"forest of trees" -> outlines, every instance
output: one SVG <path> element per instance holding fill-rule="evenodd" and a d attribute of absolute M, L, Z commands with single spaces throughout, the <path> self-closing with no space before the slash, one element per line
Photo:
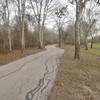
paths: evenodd
<path fill-rule="evenodd" d="M 100 2 L 99 0 L 69 0 L 67 1 L 69 2 L 64 5 L 63 6 L 59 0 L 0 0 L 0 53 L 5 53 L 10 52 L 15 49 L 21 49 L 22 51 L 26 48 L 35 47 L 44 48 L 44 46 L 48 44 L 59 43 L 59 47 L 61 47 L 62 42 L 66 43 L 70 43 L 75 45 L 75 53 L 74 58 L 79 60 L 80 56 L 80 46 L 82 43 L 87 51 L 88 49 L 88 37 L 91 37 L 91 40 L 89 40 L 91 43 L 91 48 L 93 47 L 94 39 L 94 34 L 96 34 L 99 30 L 97 26 L 98 26 L 99 19 L 98 17 L 100 12 L 96 9 L 99 8 Z M 76 11 L 75 12 L 75 16 L 74 20 L 70 20 L 68 17 L 69 13 L 70 14 L 69 10 L 69 6 L 70 4 L 74 6 Z M 51 26 L 54 26 L 53 29 L 49 29 L 48 24 L 50 24 L 50 19 L 52 24 Z"/>
<path fill-rule="evenodd" d="M 65 33 L 63 37 L 64 42 L 66 43 L 66 42 L 68 43 L 75 44 L 75 53 L 74 58 L 76 59 L 80 59 L 80 49 L 81 45 L 84 45 L 85 49 L 88 50 L 88 40 L 91 44 L 91 48 L 93 48 L 93 43 L 95 42 L 94 39 L 97 39 L 95 37 L 97 33 L 98 31 L 99 33 L 99 29 L 96 27 L 98 26 L 100 11 L 99 13 L 100 5 L 99 7 L 100 3 L 100 0 L 70 0 L 70 2 L 73 6 L 74 4 L 76 9 L 75 16 L 75 23 L 73 23 L 69 25 L 68 24 L 67 31 L 63 32 Z M 89 36 L 90 38 L 90 39 L 88 38 Z"/>
<path fill-rule="evenodd" d="M 51 42 L 49 43 L 57 42 L 57 36 L 54 32 L 49 29 L 45 27 L 45 23 L 47 15 L 50 13 L 49 10 L 53 10 L 54 8 L 53 6 L 55 2 L 54 2 L 51 0 L 0 0 L 0 52 L 3 53 L 11 51 L 14 49 L 22 49 L 22 50 L 29 47 L 39 46 L 39 48 L 42 48 L 43 46 L 43 41 L 45 45 L 46 44 L 48 44 L 44 42 Z M 45 33 L 45 36 L 42 35 Z M 44 37 L 46 38 L 48 39 L 44 39 Z"/>

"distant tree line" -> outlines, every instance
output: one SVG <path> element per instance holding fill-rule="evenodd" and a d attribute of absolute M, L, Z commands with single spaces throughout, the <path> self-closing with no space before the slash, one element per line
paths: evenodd
<path fill-rule="evenodd" d="M 37 47 L 41 48 L 45 47 L 42 45 L 46 44 L 51 43 L 55 42 L 54 43 L 58 41 L 57 38 L 57 34 L 55 34 L 53 30 L 52 32 L 51 30 L 46 28 L 45 25 L 46 20 L 49 15 L 49 13 L 53 11 L 54 8 L 55 10 L 55 1 L 53 0 L 0 0 L 0 53 L 4 53 L 9 52 L 15 49 L 21 49 L 22 51 L 26 48 L 37 46 Z M 48 11 L 51 10 L 50 12 Z"/>
<path fill-rule="evenodd" d="M 93 47 L 94 39 L 94 34 L 98 32 L 97 25 L 97 24 L 99 21 L 99 17 L 98 17 L 100 13 L 98 9 L 97 11 L 95 7 L 100 8 L 100 0 L 68 0 L 67 4 L 63 5 L 58 1 L 60 0 L 0 0 L 0 53 L 5 52 L 10 52 L 14 49 L 21 49 L 22 51 L 26 48 L 32 47 L 36 46 L 41 49 L 47 44 L 56 43 L 58 42 L 60 48 L 63 41 L 65 43 L 70 43 L 75 45 L 75 51 L 74 58 L 76 59 L 80 59 L 80 47 L 82 43 L 87 51 L 88 49 L 88 37 L 91 37 L 91 48 Z M 68 21 L 68 14 L 70 13 L 68 9 L 69 3 L 75 7 L 75 17 L 73 21 L 71 22 L 70 20 Z M 52 26 L 54 22 L 55 23 L 56 29 L 56 31 L 52 31 L 46 27 L 47 22 L 49 25 L 49 20 L 51 20 L 51 16 L 53 19 L 53 21 Z M 70 22 L 73 24 L 69 24 L 66 22 Z M 65 28 L 66 24 L 68 27 Z"/>

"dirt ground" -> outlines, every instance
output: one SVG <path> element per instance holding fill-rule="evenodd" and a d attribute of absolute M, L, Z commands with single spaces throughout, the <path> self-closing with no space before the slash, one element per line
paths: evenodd
<path fill-rule="evenodd" d="M 84 52 L 81 54 L 81 58 L 78 62 L 78 60 L 74 60 L 73 57 L 74 53 L 72 52 L 74 51 L 73 47 L 69 46 L 67 46 L 63 49 L 65 49 L 65 52 L 62 58 L 61 59 L 61 65 L 59 66 L 59 70 L 57 76 L 57 80 L 56 78 L 55 84 L 52 90 L 52 92 L 50 96 L 49 100 L 100 100 L 100 56 L 93 55 L 88 53 Z"/>
<path fill-rule="evenodd" d="M 23 52 L 23 54 L 21 50 L 14 50 L 11 52 L 4 54 L 0 54 L 0 65 L 6 64 L 13 61 L 26 56 L 36 53 L 41 51 L 43 51 L 37 48 L 27 48 L 29 49 L 25 49 Z"/>

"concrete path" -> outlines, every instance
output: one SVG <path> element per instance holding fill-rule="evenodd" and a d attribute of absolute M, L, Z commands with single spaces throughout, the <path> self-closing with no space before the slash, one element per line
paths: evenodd
<path fill-rule="evenodd" d="M 54 80 L 55 80 L 57 69 L 57 67 L 59 63 L 59 58 L 63 53 L 65 51 L 54 46 L 48 46 L 46 51 L 41 52 L 27 57 L 21 59 L 14 62 L 10 63 L 6 65 L 0 66 L 0 100 L 47 100 L 48 96 L 53 85 Z"/>

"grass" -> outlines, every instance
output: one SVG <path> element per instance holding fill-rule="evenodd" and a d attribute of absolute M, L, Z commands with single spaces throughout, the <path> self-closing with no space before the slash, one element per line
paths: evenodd
<path fill-rule="evenodd" d="M 25 49 L 23 52 L 23 54 L 21 50 L 13 50 L 13 51 L 6 54 L 0 54 L 0 65 L 7 64 L 8 63 L 16 60 L 29 55 L 34 54 L 43 50 L 36 48 L 27 48 L 29 49 Z"/>
<path fill-rule="evenodd" d="M 94 43 L 94 47 L 98 49 L 100 49 L 100 43 L 96 43 L 95 45 Z"/>
<path fill-rule="evenodd" d="M 58 75 L 57 73 L 57 78 L 49 100 L 100 100 L 100 59 L 96 59 L 99 57 L 90 53 L 82 52 L 81 59 L 79 60 L 74 60 L 73 57 L 74 53 L 74 49 L 73 46 L 64 46 L 65 52 L 61 59 L 61 64 L 59 68 Z"/>
<path fill-rule="evenodd" d="M 91 49 L 90 47 L 89 50 L 85 51 L 87 50 L 81 49 L 87 53 L 90 53 L 95 55 L 100 56 L 100 43 L 97 43 L 93 45 L 95 46 Z"/>

